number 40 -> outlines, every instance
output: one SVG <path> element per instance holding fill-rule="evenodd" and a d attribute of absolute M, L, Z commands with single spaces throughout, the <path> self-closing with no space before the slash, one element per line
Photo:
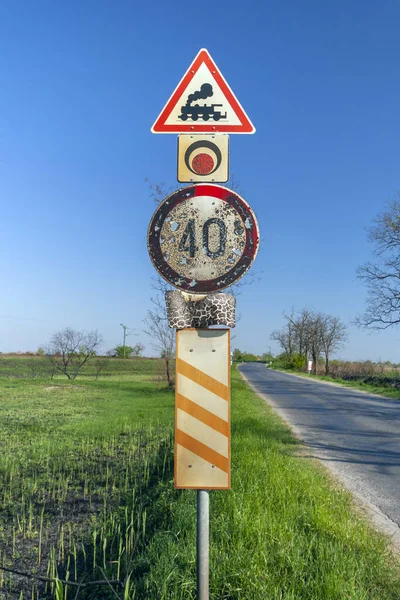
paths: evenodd
<path fill-rule="evenodd" d="M 223 255 L 225 253 L 226 241 L 226 224 L 219 218 L 210 218 L 203 223 L 202 230 L 202 240 L 204 253 L 209 257 L 213 259 Z M 188 252 L 191 258 L 194 258 L 196 253 L 196 248 L 195 219 L 189 219 L 179 244 L 178 249 L 181 251 Z M 209 230 L 211 225 L 215 224 L 218 228 L 219 237 L 219 245 L 217 249 L 213 251 L 210 248 Z"/>

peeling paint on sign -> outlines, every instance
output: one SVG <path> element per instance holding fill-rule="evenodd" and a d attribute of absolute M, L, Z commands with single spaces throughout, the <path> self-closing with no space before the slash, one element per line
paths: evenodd
<path fill-rule="evenodd" d="M 257 253 L 259 242 L 258 224 L 250 207 L 239 195 L 224 187 L 216 185 L 198 184 L 181 189 L 175 192 L 161 203 L 152 217 L 148 233 L 148 249 L 153 264 L 160 275 L 175 287 L 195 293 L 218 291 L 230 286 L 247 272 Z"/>

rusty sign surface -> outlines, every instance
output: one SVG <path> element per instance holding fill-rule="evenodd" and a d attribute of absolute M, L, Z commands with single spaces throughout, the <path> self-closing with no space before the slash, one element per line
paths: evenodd
<path fill-rule="evenodd" d="M 176 488 L 214 489 L 230 489 L 230 331 L 223 329 L 184 329 L 177 332 L 176 355 L 175 435 L 174 482 Z"/>
<path fill-rule="evenodd" d="M 255 128 L 206 49 L 201 49 L 158 117 L 151 130 L 154 133 L 212 133 L 219 132 L 230 133 L 251 134 L 255 132 Z"/>
<path fill-rule="evenodd" d="M 149 254 L 155 268 L 163 278 L 176 288 L 193 293 L 207 293 L 221 290 L 230 286 L 245 274 L 254 260 L 259 246 L 259 228 L 254 214 L 244 199 L 234 192 L 222 186 L 207 184 L 198 184 L 180 189 L 165 199 L 156 210 L 151 220 L 148 231 L 148 246 Z"/>
<path fill-rule="evenodd" d="M 178 136 L 178 173 L 177 178 L 179 182 L 228 182 L 229 138 L 228 134 L 203 135 L 190 135 L 184 134 Z"/>

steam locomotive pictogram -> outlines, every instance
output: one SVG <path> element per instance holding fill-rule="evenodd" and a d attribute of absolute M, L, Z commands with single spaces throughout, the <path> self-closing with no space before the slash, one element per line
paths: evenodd
<path fill-rule="evenodd" d="M 192 102 L 200 98 L 204 99 L 213 95 L 213 89 L 211 84 L 206 83 L 201 86 L 200 90 L 188 96 L 186 105 L 181 107 L 181 114 L 177 117 L 184 121 L 189 119 L 196 121 L 200 118 L 205 121 L 212 119 L 216 121 L 227 118 L 227 111 L 223 115 L 220 110 L 216 110 L 214 108 L 224 106 L 221 104 L 215 104 L 209 105 L 203 104 L 202 106 L 198 104 L 192 105 Z"/>
<path fill-rule="evenodd" d="M 207 121 L 211 118 L 215 121 L 226 118 L 227 114 L 228 113 L 222 114 L 220 110 L 216 111 L 214 107 L 219 107 L 223 104 L 213 104 L 210 106 L 205 105 L 201 106 L 197 104 L 193 106 L 189 105 L 181 106 L 181 113 L 178 117 L 184 121 L 188 119 L 195 121 L 201 118 L 205 121 Z"/>

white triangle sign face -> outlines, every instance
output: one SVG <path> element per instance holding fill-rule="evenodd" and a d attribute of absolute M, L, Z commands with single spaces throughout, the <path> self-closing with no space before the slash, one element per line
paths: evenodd
<path fill-rule="evenodd" d="M 229 133 L 252 134 L 256 130 L 206 49 L 201 49 L 158 117 L 151 130 L 154 133 Z"/>

